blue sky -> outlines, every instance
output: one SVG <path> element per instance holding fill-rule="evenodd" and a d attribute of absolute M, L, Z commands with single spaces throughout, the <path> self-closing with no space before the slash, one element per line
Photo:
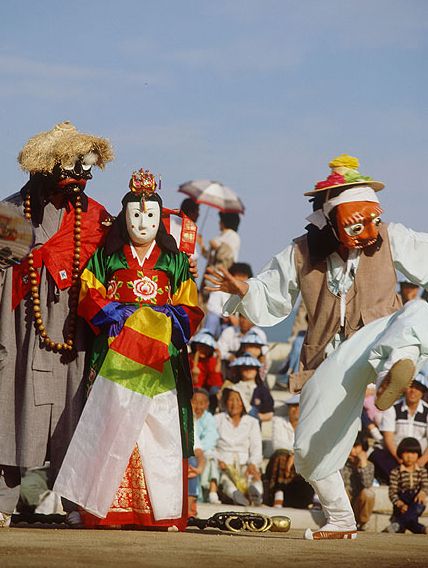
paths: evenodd
<path fill-rule="evenodd" d="M 16 156 L 28 137 L 68 118 L 81 130 L 111 138 L 117 159 L 102 172 L 97 171 L 87 191 L 115 214 L 132 170 L 143 166 L 162 173 L 164 202 L 177 207 L 182 197 L 175 192 L 179 184 L 195 177 L 221 180 L 239 193 L 248 210 L 241 223 L 242 257 L 257 270 L 294 237 L 302 233 L 309 207 L 302 193 L 328 174 L 327 162 L 342 151 L 360 157 L 361 172 L 387 183 L 381 195 L 386 220 L 400 221 L 418 230 L 426 230 L 428 191 L 425 173 L 428 141 L 427 114 L 428 2 L 422 0 L 219 0 L 215 2 L 182 0 L 101 0 L 65 2 L 3 0 L 0 9 L 0 109 L 2 169 L 1 198 L 21 188 L 27 177 L 17 167 Z M 213 209 L 205 228 L 207 238 L 217 230 L 217 215 Z"/>

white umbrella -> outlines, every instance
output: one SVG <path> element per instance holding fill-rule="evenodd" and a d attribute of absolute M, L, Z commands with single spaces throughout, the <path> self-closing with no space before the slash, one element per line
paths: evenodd
<path fill-rule="evenodd" d="M 216 208 L 225 213 L 244 213 L 245 208 L 241 200 L 233 190 L 219 182 L 208 180 L 193 180 L 180 185 L 178 191 L 187 195 L 197 201 L 197 203 L 204 204 Z"/>

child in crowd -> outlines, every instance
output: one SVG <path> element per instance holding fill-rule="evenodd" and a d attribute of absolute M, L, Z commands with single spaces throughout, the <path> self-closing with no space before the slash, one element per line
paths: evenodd
<path fill-rule="evenodd" d="M 219 481 L 222 487 L 222 493 L 235 504 L 247 506 L 251 503 L 256 506 L 262 505 L 263 490 L 260 467 L 262 463 L 262 439 L 259 425 L 256 419 L 248 415 L 250 404 L 240 382 L 224 390 L 223 395 L 223 403 L 226 410 L 215 417 L 219 438 L 217 444 L 218 465 L 220 472 L 220 477 Z"/>
<path fill-rule="evenodd" d="M 234 373 L 233 380 L 225 382 L 225 386 L 233 383 L 231 382 L 239 383 L 249 400 L 251 405 L 249 414 L 262 422 L 271 420 L 273 416 L 274 402 L 269 390 L 260 377 L 260 369 L 262 365 L 258 359 L 246 352 L 233 361 L 230 366 Z"/>
<path fill-rule="evenodd" d="M 221 372 L 221 360 L 215 339 L 207 330 L 203 329 L 194 336 L 190 342 L 191 350 L 189 357 L 194 388 L 203 388 L 208 391 L 210 400 L 210 412 L 214 413 L 217 406 L 217 394 L 223 383 L 223 376 Z"/>
<path fill-rule="evenodd" d="M 390 476 L 389 497 L 393 504 L 394 508 L 391 523 L 385 532 L 397 532 L 404 533 L 407 529 L 416 534 L 427 534 L 427 528 L 419 522 L 419 518 L 425 510 L 425 505 L 428 494 L 428 473 L 426 468 L 418 466 L 417 462 L 422 453 L 421 445 L 418 440 L 412 437 L 407 437 L 402 440 L 397 449 L 397 456 L 402 461 L 401 465 L 392 470 Z"/>
<path fill-rule="evenodd" d="M 243 355 L 244 353 L 248 353 L 258 360 L 261 364 L 259 371 L 261 379 L 264 380 L 267 374 L 268 363 L 267 362 L 266 353 L 268 350 L 265 340 L 254 329 L 250 329 L 241 339 L 240 343 L 240 347 L 238 351 L 237 356 Z"/>
<path fill-rule="evenodd" d="M 204 470 L 200 477 L 200 484 L 202 491 L 203 500 L 215 504 L 220 503 L 217 493 L 217 481 L 219 476 L 215 449 L 218 438 L 218 434 L 214 416 L 208 411 L 209 405 L 209 393 L 204 389 L 200 388 L 196 388 L 191 401 L 193 412 L 195 431 L 195 435 L 198 437 L 200 445 L 205 455 L 206 463 Z"/>

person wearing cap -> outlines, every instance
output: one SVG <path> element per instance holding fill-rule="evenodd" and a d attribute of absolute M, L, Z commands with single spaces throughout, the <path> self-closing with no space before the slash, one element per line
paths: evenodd
<path fill-rule="evenodd" d="M 295 394 L 284 402 L 288 413 L 284 416 L 274 416 L 272 420 L 272 446 L 274 452 L 270 458 L 267 466 L 265 476 L 268 482 L 269 490 L 269 504 L 279 508 L 283 507 L 306 508 L 312 503 L 314 492 L 311 486 L 301 476 L 297 474 L 294 465 L 294 447 L 295 431 L 298 422 L 300 409 L 299 404 L 301 395 Z"/>
<path fill-rule="evenodd" d="M 228 386 L 223 392 L 223 404 L 226 411 L 215 415 L 216 424 L 219 435 L 216 448 L 220 475 L 219 483 L 222 489 L 222 493 L 236 505 L 248 506 L 250 502 L 254 505 L 258 506 L 262 504 L 263 487 L 261 479 L 262 451 L 262 439 L 258 421 L 249 414 L 251 407 L 246 390 L 241 383 Z"/>
<path fill-rule="evenodd" d="M 418 458 L 418 465 L 425 468 L 428 463 L 428 404 L 422 400 L 428 388 L 428 379 L 420 372 L 406 391 L 404 398 L 396 403 L 389 409 L 383 413 L 380 427 L 383 437 L 383 443 L 377 445 L 370 456 L 370 460 L 375 464 L 375 474 L 377 479 L 382 482 L 388 484 L 391 470 L 401 463 L 396 449 L 403 438 L 410 437 L 416 438 L 421 445 L 421 454 Z"/>
<path fill-rule="evenodd" d="M 397 454 L 402 463 L 391 472 L 389 491 L 389 497 L 393 505 L 393 514 L 391 518 L 391 524 L 386 528 L 384 532 L 397 532 L 404 533 L 407 529 L 416 534 L 428 534 L 428 527 L 419 522 L 419 518 L 425 510 L 428 494 L 428 471 L 418 465 L 422 451 L 420 443 L 416 438 L 410 437 L 405 437 L 399 444 L 397 450 Z"/>
<path fill-rule="evenodd" d="M 191 350 L 189 357 L 191 371 L 194 388 L 202 388 L 207 390 L 210 398 L 210 412 L 214 413 L 217 407 L 217 394 L 223 384 L 223 376 L 221 370 L 221 358 L 217 343 L 211 333 L 204 328 L 197 333 L 191 340 L 190 344 Z"/>
<path fill-rule="evenodd" d="M 308 313 L 308 328 L 302 348 L 299 372 L 290 376 L 290 388 L 295 391 L 302 391 L 301 415 L 296 434 L 296 468 L 313 486 L 321 501 L 328 523 L 318 531 L 306 531 L 305 537 L 311 539 L 348 539 L 357 537 L 355 519 L 340 474 L 357 434 L 366 385 L 376 379 L 378 386 L 376 405 L 384 411 L 399 398 L 428 354 L 428 305 L 420 300 L 411 301 L 401 310 L 401 301 L 396 292 L 396 268 L 411 281 L 428 289 L 428 234 L 415 232 L 397 223 L 383 224 L 381 220 L 382 209 L 377 194 L 385 185 L 359 173 L 359 160 L 343 153 L 330 162 L 331 174 L 305 194 L 312 198 L 313 212 L 308 218 L 307 232 L 271 260 L 259 275 L 245 283 L 235 281 L 223 267 L 206 277 L 212 285 L 208 289 L 218 289 L 234 294 L 225 306 L 225 313 L 241 312 L 257 325 L 270 326 L 283 321 L 290 313 L 300 292 Z"/>
<path fill-rule="evenodd" d="M 248 352 L 246 352 L 241 355 L 231 362 L 230 367 L 234 374 L 233 381 L 240 384 L 245 391 L 248 399 L 250 400 L 251 407 L 249 414 L 257 419 L 261 422 L 269 421 L 273 418 L 274 402 L 269 390 L 261 379 L 260 372 L 262 365 L 258 359 Z M 223 388 L 227 388 L 234 382 L 230 381 L 226 381 Z M 248 339 L 251 341 L 256 340 L 257 335 L 255 334 Z"/>

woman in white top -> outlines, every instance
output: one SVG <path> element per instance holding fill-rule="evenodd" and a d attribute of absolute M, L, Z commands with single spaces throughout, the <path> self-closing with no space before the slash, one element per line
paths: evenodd
<path fill-rule="evenodd" d="M 260 468 L 262 461 L 262 439 L 258 421 L 247 414 L 250 404 L 238 383 L 225 390 L 223 400 L 226 411 L 215 416 L 216 423 L 219 436 L 216 447 L 220 477 L 219 482 L 222 487 L 222 493 L 236 504 L 247 506 L 251 503 L 257 506 L 262 504 L 262 497 L 263 491 Z"/>

